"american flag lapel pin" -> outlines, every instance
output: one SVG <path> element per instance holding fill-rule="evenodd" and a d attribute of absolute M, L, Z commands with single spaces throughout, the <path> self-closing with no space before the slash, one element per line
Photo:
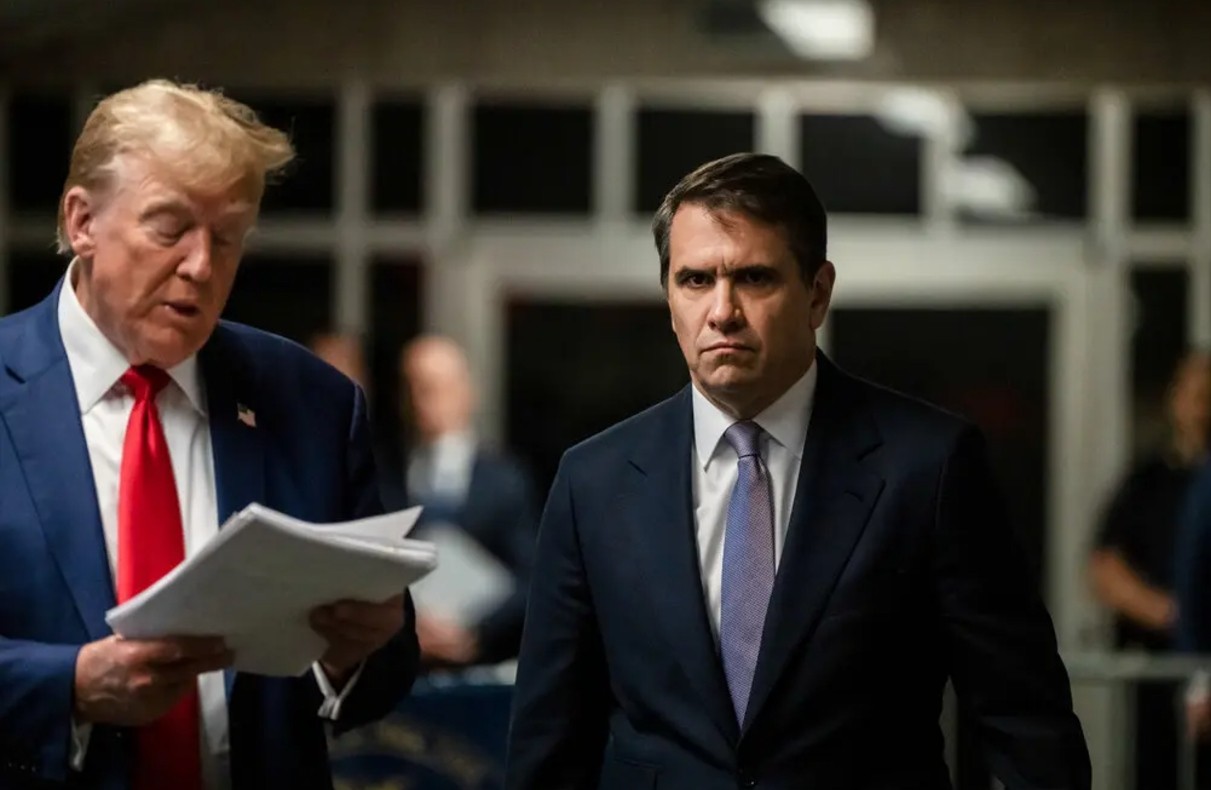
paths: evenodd
<path fill-rule="evenodd" d="M 237 403 L 237 418 L 241 423 L 250 428 L 256 428 L 256 417 L 255 412 L 246 405 L 242 403 Z"/>

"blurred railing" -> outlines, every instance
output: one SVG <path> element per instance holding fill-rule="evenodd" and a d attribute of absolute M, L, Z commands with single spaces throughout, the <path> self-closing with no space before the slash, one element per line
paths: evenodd
<path fill-rule="evenodd" d="M 1130 752 L 1135 743 L 1134 694 L 1128 693 L 1139 683 L 1168 681 L 1178 684 L 1173 709 L 1177 721 L 1178 743 L 1174 758 L 1178 764 L 1178 790 L 1197 790 L 1197 749 L 1187 730 L 1183 700 L 1184 686 L 1200 673 L 1211 673 L 1211 655 L 1158 655 L 1125 651 L 1121 652 L 1081 652 L 1065 654 L 1064 659 L 1073 685 L 1098 685 L 1118 691 L 1119 704 L 1123 706 L 1121 744 Z M 1134 773 L 1128 772 L 1124 787 L 1133 787 Z"/>

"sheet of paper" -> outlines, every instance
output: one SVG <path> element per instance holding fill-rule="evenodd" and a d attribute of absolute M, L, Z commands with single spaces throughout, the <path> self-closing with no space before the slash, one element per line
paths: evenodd
<path fill-rule="evenodd" d="M 513 575 L 502 563 L 462 529 L 453 524 L 431 523 L 424 526 L 424 539 L 435 547 L 442 560 L 437 569 L 410 587 L 419 613 L 431 612 L 470 628 L 512 594 L 515 582 Z"/>
<path fill-rule="evenodd" d="M 324 641 L 310 627 L 307 616 L 314 607 L 345 598 L 383 602 L 431 572 L 438 561 L 433 545 L 401 537 L 392 544 L 340 537 L 347 525 L 311 525 L 253 504 L 230 519 L 208 545 L 144 592 L 107 613 L 107 621 L 116 633 L 133 639 L 176 635 L 223 635 L 235 655 L 236 670 L 276 676 L 300 675 L 323 653 Z M 393 535 L 407 535 L 420 512 L 415 509 L 386 516 L 380 526 Z"/>
<path fill-rule="evenodd" d="M 337 524 L 319 526 L 326 535 L 334 535 L 345 538 L 365 540 L 370 542 L 391 545 L 399 543 L 408 537 L 419 518 L 422 508 L 418 506 L 405 510 Z"/>

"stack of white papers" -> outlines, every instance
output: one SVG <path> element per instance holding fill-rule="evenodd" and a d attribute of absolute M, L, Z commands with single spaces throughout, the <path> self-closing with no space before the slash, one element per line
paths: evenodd
<path fill-rule="evenodd" d="M 406 538 L 420 514 L 420 507 L 360 520 L 328 524 L 315 524 L 295 519 L 255 503 L 232 516 L 203 548 L 142 593 L 108 612 L 105 619 L 115 633 L 131 639 L 199 635 L 224 637 L 229 648 L 234 651 L 236 670 L 274 676 L 298 676 L 323 654 L 327 644 L 309 625 L 309 614 L 315 607 L 346 599 L 380 602 L 392 598 L 436 568 L 438 551 L 432 544 Z"/>
<path fill-rule="evenodd" d="M 483 547 L 463 529 L 453 524 L 435 523 L 424 526 L 424 539 L 435 547 L 442 560 L 440 566 L 432 573 L 412 586 L 411 593 L 418 610 L 436 615 L 469 629 L 474 627 L 509 597 L 514 592 L 515 582 L 512 572 Z"/>

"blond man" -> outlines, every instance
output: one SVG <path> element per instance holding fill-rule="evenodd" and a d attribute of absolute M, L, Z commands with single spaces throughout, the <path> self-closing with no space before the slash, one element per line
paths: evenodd
<path fill-rule="evenodd" d="M 106 610 L 144 589 L 204 544 L 230 514 L 254 501 L 314 522 L 351 518 L 380 512 L 361 389 L 301 348 L 264 332 L 220 320 L 268 179 L 294 157 L 286 135 L 259 122 L 251 109 L 218 93 L 155 80 L 107 97 L 95 107 L 76 142 L 59 208 L 58 247 L 72 258 L 64 277 L 43 303 L 0 321 L 0 692 L 0 787 L 22 787 L 69 781 L 75 787 L 200 789 L 331 788 L 324 727 L 345 730 L 383 715 L 408 691 L 418 651 L 406 592 L 385 603 L 340 601 L 314 611 L 311 623 L 329 644 L 321 660 L 299 678 L 268 678 L 229 671 L 234 657 L 221 639 L 126 640 L 112 635 L 103 620 Z"/>

